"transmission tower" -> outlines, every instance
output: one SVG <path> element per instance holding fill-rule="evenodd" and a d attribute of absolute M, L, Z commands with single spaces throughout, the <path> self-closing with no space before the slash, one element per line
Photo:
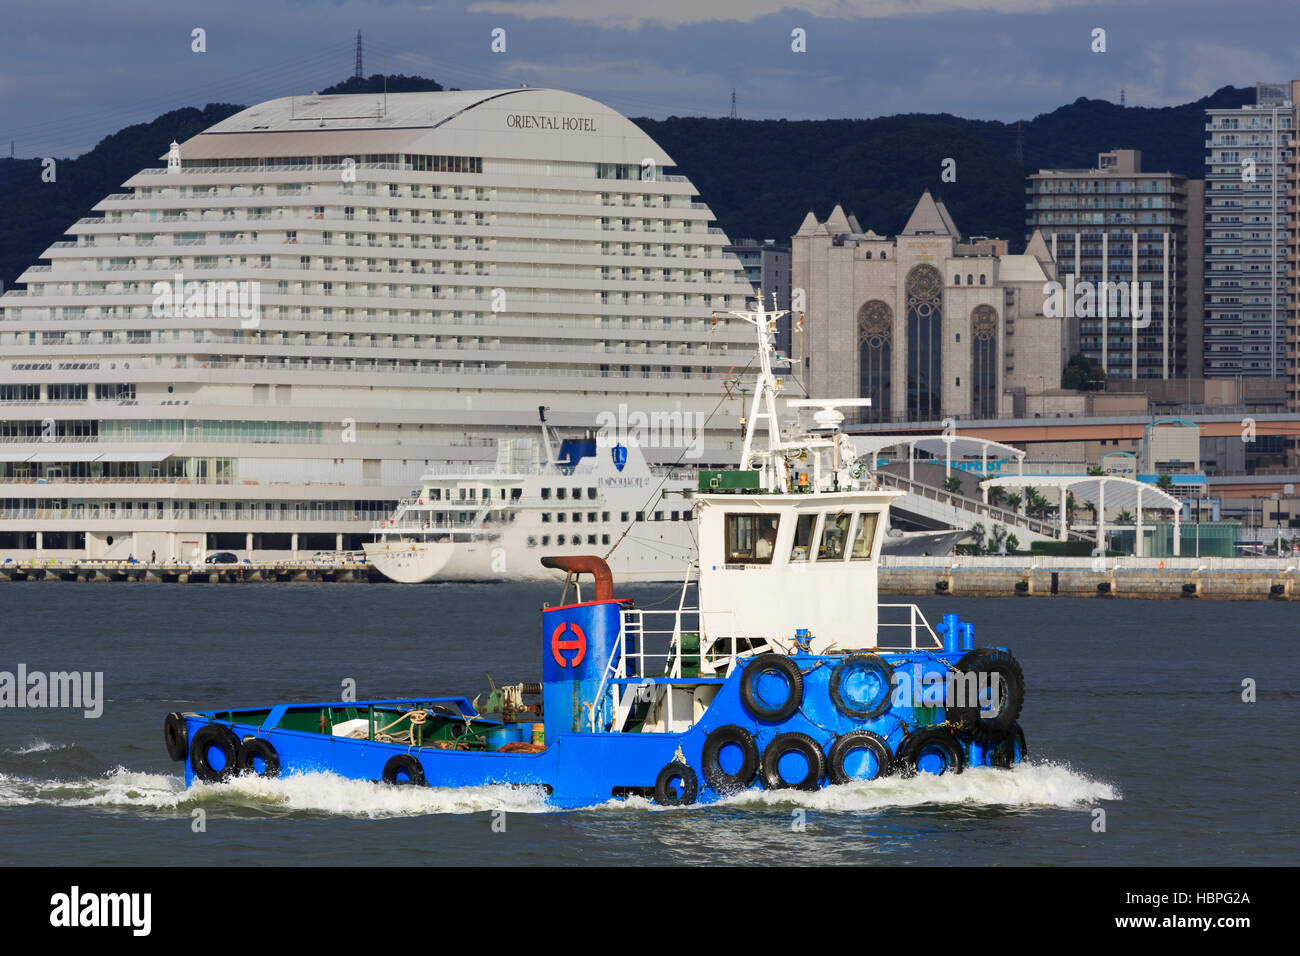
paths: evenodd
<path fill-rule="evenodd" d="M 731 98 L 730 119 L 737 119 L 737 113 L 736 92 L 734 87 L 731 93 Z"/>
<path fill-rule="evenodd" d="M 354 78 L 361 79 L 364 77 L 363 70 L 362 45 L 362 35 L 359 30 L 356 36 Z"/>

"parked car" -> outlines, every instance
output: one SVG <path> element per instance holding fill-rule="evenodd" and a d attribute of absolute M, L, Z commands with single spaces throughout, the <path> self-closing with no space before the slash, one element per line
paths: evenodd
<path fill-rule="evenodd" d="M 238 564 L 239 560 L 236 554 L 227 551 L 212 553 L 206 557 L 205 563 L 210 565 L 221 564 Z"/>

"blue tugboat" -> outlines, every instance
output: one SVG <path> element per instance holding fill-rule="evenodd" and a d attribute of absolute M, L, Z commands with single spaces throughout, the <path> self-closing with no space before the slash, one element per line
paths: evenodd
<path fill-rule="evenodd" d="M 813 427 L 784 437 L 777 415 L 778 382 L 770 369 L 777 312 L 765 311 L 760 297 L 757 310 L 731 313 L 756 328 L 760 368 L 738 470 L 701 472 L 693 507 L 699 543 L 698 575 L 688 572 L 676 610 L 645 610 L 617 597 L 609 565 L 599 556 L 547 557 L 543 565 L 567 573 L 561 602 L 542 609 L 543 681 L 492 688 L 484 700 L 450 697 L 301 703 L 167 715 L 164 730 L 169 755 L 184 763 L 187 783 L 224 781 L 241 772 L 269 776 L 314 772 L 392 784 L 451 787 L 503 784 L 542 788 L 556 807 L 579 807 L 637 795 L 667 806 L 708 803 L 750 788 L 812 790 L 900 773 L 959 773 L 971 766 L 1009 767 L 1025 758 L 1026 744 L 1018 722 L 1024 698 L 1024 675 L 1009 650 L 974 646 L 974 627 L 950 614 L 932 628 L 916 606 L 877 603 L 877 570 L 890 504 L 899 492 L 880 487 L 840 430 L 845 402 L 789 401 L 786 407 L 815 409 Z M 767 449 L 756 448 L 758 422 L 766 422 Z M 595 585 L 584 601 L 583 578 L 590 575 Z"/>

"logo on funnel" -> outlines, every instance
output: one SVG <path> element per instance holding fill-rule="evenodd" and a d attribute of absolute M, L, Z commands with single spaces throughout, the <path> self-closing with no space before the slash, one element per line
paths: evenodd
<path fill-rule="evenodd" d="M 617 470 L 621 472 L 626 464 L 628 455 L 627 447 L 621 444 L 617 444 L 613 446 L 611 453 L 613 461 Z"/>
<path fill-rule="evenodd" d="M 576 667 L 584 660 L 587 648 L 587 640 L 585 634 L 579 625 L 569 622 L 565 622 L 558 625 L 551 636 L 551 649 L 553 657 L 561 668 Z M 576 654 L 570 662 L 561 652 L 575 650 Z M 570 628 L 576 637 L 562 640 L 561 636 Z"/>

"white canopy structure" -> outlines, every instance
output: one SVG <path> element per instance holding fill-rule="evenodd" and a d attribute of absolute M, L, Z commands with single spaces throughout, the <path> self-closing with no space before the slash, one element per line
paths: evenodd
<path fill-rule="evenodd" d="M 1024 450 L 991 440 L 972 436 L 963 436 L 955 434 L 854 435 L 850 438 L 860 457 L 871 456 L 873 472 L 877 466 L 880 451 L 891 447 L 908 448 L 908 480 L 915 480 L 914 467 L 916 449 L 944 459 L 946 477 L 950 477 L 954 460 L 960 461 L 968 455 L 980 454 L 982 475 L 987 473 L 988 459 L 1016 458 L 1017 474 L 1023 474 Z"/>
<path fill-rule="evenodd" d="M 1106 525 L 1105 508 L 1110 507 L 1136 508 L 1135 556 L 1143 556 L 1143 507 L 1173 510 L 1173 555 L 1180 555 L 1180 531 L 1181 501 L 1156 486 L 1130 478 L 1111 475 L 1064 476 L 1022 475 L 989 478 L 982 485 L 984 502 L 988 502 L 990 487 L 1032 487 L 1036 489 L 1055 488 L 1059 490 L 1060 540 L 1067 538 L 1067 517 L 1066 500 L 1069 493 L 1095 505 L 1098 520 L 1097 541 L 1099 546 L 1104 546 Z"/>

